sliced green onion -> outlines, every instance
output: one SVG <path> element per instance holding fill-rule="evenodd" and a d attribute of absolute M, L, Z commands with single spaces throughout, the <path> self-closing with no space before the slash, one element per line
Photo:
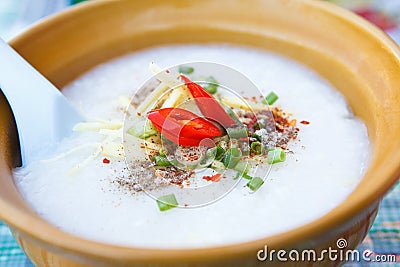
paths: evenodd
<path fill-rule="evenodd" d="M 153 156 L 152 159 L 153 163 L 154 161 L 156 166 L 167 167 L 172 165 L 172 163 L 164 156 Z"/>
<path fill-rule="evenodd" d="M 215 94 L 217 91 L 217 87 L 218 89 L 219 85 L 216 79 L 212 76 L 211 76 L 206 79 L 207 83 L 208 82 L 204 87 L 204 89 L 205 89 L 211 94 Z"/>
<path fill-rule="evenodd" d="M 286 159 L 286 155 L 283 149 L 279 147 L 277 147 L 268 151 L 267 162 L 269 164 L 273 164 L 281 162 L 284 162 Z"/>
<path fill-rule="evenodd" d="M 215 160 L 217 152 L 217 147 L 214 147 L 207 150 L 205 156 L 201 161 L 199 167 L 206 167 L 210 165 Z"/>
<path fill-rule="evenodd" d="M 242 177 L 248 180 L 252 180 L 253 178 L 253 177 L 247 174 L 243 174 Z"/>
<path fill-rule="evenodd" d="M 238 141 L 237 143 L 235 139 L 233 143 L 232 141 L 230 144 L 230 148 L 239 148 L 239 146 Z"/>
<path fill-rule="evenodd" d="M 241 144 L 242 155 L 244 156 L 248 156 L 250 155 L 250 151 L 251 149 L 248 143 L 249 142 L 245 142 Z"/>
<path fill-rule="evenodd" d="M 274 92 L 270 92 L 265 98 L 265 99 L 262 100 L 262 103 L 269 105 L 271 105 L 275 103 L 278 99 L 279 98 Z"/>
<path fill-rule="evenodd" d="M 179 72 L 183 74 L 190 74 L 194 72 L 194 68 L 193 67 L 185 66 L 179 66 Z"/>
<path fill-rule="evenodd" d="M 261 123 L 259 122 L 261 121 L 256 121 L 253 125 L 253 129 L 257 130 L 261 130 L 259 129 L 263 128 Z"/>
<path fill-rule="evenodd" d="M 229 137 L 235 139 L 245 138 L 248 137 L 248 131 L 246 126 L 238 126 L 240 127 L 227 128 L 226 130 L 228 134 Z"/>
<path fill-rule="evenodd" d="M 158 132 L 153 126 L 153 125 L 150 120 L 149 120 L 145 118 L 140 118 L 134 125 L 127 130 L 127 133 L 131 135 L 139 138 L 144 139 L 157 134 Z"/>
<path fill-rule="evenodd" d="M 262 142 L 262 137 L 255 133 L 254 134 L 253 132 L 252 137 L 255 138 L 260 142 Z"/>
<path fill-rule="evenodd" d="M 249 190 L 255 191 L 259 189 L 264 183 L 263 179 L 262 179 L 259 177 L 255 177 L 253 178 L 247 183 L 247 187 L 251 189 Z"/>
<path fill-rule="evenodd" d="M 217 87 L 213 85 L 209 85 L 204 88 L 211 94 L 215 94 L 217 91 Z"/>
<path fill-rule="evenodd" d="M 215 170 L 219 173 L 222 173 L 226 171 L 226 168 L 222 162 L 218 161 L 214 161 L 211 165 L 210 167 Z"/>
<path fill-rule="evenodd" d="M 163 157 L 167 157 L 166 156 L 168 152 L 164 147 L 161 147 L 159 150 L 159 155 Z"/>
<path fill-rule="evenodd" d="M 215 159 L 217 152 L 217 147 L 213 147 L 213 148 L 207 150 L 205 155 L 205 159 Z"/>
<path fill-rule="evenodd" d="M 221 161 L 223 158 L 225 154 L 225 150 L 220 146 L 216 146 L 216 151 L 215 160 Z"/>
<path fill-rule="evenodd" d="M 157 199 L 157 203 L 160 211 L 165 211 L 169 210 L 178 206 L 178 203 L 174 194 L 170 194 L 168 195 L 162 196 Z"/>
<path fill-rule="evenodd" d="M 263 153 L 264 152 L 264 148 L 262 144 L 259 142 L 252 142 L 251 145 L 251 151 L 255 153 L 253 154 L 259 155 Z"/>
<path fill-rule="evenodd" d="M 226 153 L 223 160 L 225 167 L 232 169 L 236 166 L 241 159 L 242 155 L 242 151 L 238 148 L 230 148 Z"/>
<path fill-rule="evenodd" d="M 233 180 L 237 180 L 238 178 L 243 177 L 239 172 L 236 172 L 236 174 L 234 178 L 233 179 Z"/>
<path fill-rule="evenodd" d="M 243 161 L 239 161 L 233 169 L 235 170 L 242 175 L 242 176 L 247 175 L 248 171 L 249 171 L 251 166 L 246 160 L 241 160 Z"/>

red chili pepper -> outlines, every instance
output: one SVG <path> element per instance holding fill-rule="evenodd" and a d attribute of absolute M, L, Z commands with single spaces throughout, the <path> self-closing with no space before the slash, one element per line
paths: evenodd
<path fill-rule="evenodd" d="M 157 110 L 151 111 L 147 114 L 148 118 L 162 135 L 163 135 L 169 140 L 177 144 L 184 146 L 195 146 L 204 145 L 206 146 L 211 145 L 212 141 L 207 141 L 203 139 L 216 137 L 222 134 L 221 130 L 217 126 L 203 118 L 202 118 L 191 112 L 180 108 L 165 108 Z"/>
<path fill-rule="evenodd" d="M 203 179 L 207 181 L 218 182 L 220 181 L 221 175 L 222 174 L 216 174 L 212 176 L 203 176 Z"/>
<path fill-rule="evenodd" d="M 206 118 L 217 122 L 223 126 L 228 128 L 233 126 L 237 124 L 227 113 L 224 109 L 214 97 L 210 94 L 201 86 L 193 82 L 189 79 L 183 75 L 179 76 L 182 78 L 185 84 L 190 91 L 193 96 L 195 100 L 197 105 L 202 113 Z"/>

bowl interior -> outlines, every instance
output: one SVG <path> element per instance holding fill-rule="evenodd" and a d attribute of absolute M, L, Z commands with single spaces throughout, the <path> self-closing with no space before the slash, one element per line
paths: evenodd
<path fill-rule="evenodd" d="M 42 22 L 12 41 L 11 45 L 56 85 L 61 88 L 88 69 L 113 57 L 151 46 L 175 43 L 211 43 L 219 42 L 250 46 L 275 52 L 299 61 L 313 69 L 330 82 L 345 96 L 355 114 L 366 123 L 373 148 L 370 166 L 361 182 L 350 196 L 340 205 L 321 219 L 289 232 L 251 243 L 248 247 L 257 248 L 266 243 L 282 247 L 306 238 L 310 239 L 344 223 L 380 198 L 394 184 L 399 173 L 400 148 L 400 75 L 399 52 L 396 44 L 388 39 L 381 31 L 346 11 L 323 2 L 298 0 L 286 1 L 238 1 L 225 5 L 213 0 L 195 1 L 127 1 L 99 1 L 86 3 Z M 64 233 L 47 224 L 28 208 L 15 188 L 12 178 L 11 169 L 15 148 L 8 145 L 13 135 L 11 127 L 1 123 L 0 146 L 0 215 L 7 222 L 27 235 L 46 243 L 56 235 L 60 241 L 56 242 L 58 246 L 89 253 L 127 257 L 129 250 L 82 240 Z M 1 102 L 2 121 L 11 121 L 11 115 Z"/>

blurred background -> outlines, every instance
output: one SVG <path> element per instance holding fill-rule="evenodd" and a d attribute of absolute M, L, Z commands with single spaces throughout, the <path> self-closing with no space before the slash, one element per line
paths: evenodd
<path fill-rule="evenodd" d="M 82 0 L 0 0 L 0 36 L 4 39 L 8 40 L 16 35 L 28 26 L 46 16 L 61 10 L 69 6 L 84 1 Z"/>
<path fill-rule="evenodd" d="M 78 3 L 86 1 L 84 0 L 0 0 L 0 36 L 4 39 L 9 40 L 23 30 L 44 17 Z M 400 42 L 400 33 L 398 26 L 400 23 L 400 0 L 324 0 L 341 6 L 351 10 L 367 19 L 385 31 L 394 39 Z"/>
<path fill-rule="evenodd" d="M 358 249 L 361 251 L 368 249 L 377 254 L 397 254 L 397 263 L 373 263 L 369 262 L 353 263 L 348 263 L 344 265 L 345 267 L 358 266 L 400 266 L 400 184 L 398 182 L 396 187 L 392 189 L 390 193 L 382 201 L 380 210 L 376 220 L 368 235 Z M 0 0 L 0 37 L 6 40 L 10 40 L 32 24 L 36 23 L 45 17 L 86 0 Z M 388 34 L 396 41 L 400 44 L 400 0 L 325 0 L 346 8 L 365 18 L 383 30 Z M 0 221 L 0 267 L 33 267 L 13 238 L 7 226 Z"/>

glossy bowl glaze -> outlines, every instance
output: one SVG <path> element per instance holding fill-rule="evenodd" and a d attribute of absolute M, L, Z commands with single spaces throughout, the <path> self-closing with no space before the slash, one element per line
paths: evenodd
<path fill-rule="evenodd" d="M 241 244 L 201 249 L 173 250 L 163 250 L 121 247 L 88 241 L 66 233 L 44 221 L 29 208 L 18 192 L 13 181 L 12 171 L 16 150 L 13 120 L 4 98 L 0 97 L 0 216 L 11 228 L 21 247 L 37 266 L 183 266 L 250 266 L 266 264 L 257 260 L 257 253 L 267 245 L 269 249 L 310 249 L 323 250 L 329 247 L 336 248 L 336 240 L 344 237 L 347 241 L 347 248 L 355 248 L 364 238 L 375 217 L 380 200 L 395 182 L 400 173 L 400 71 L 399 48 L 383 32 L 349 12 L 322 1 L 290 0 L 215 1 L 211 0 L 194 1 L 168 0 L 135 1 L 131 0 L 108 1 L 98 0 L 76 6 L 39 23 L 11 42 L 13 47 L 56 85 L 60 88 L 93 66 L 116 56 L 150 46 L 177 43 L 200 43 L 219 42 L 250 46 L 276 52 L 299 61 L 313 69 L 328 80 L 345 96 L 356 115 L 363 119 L 367 126 L 372 146 L 372 156 L 370 166 L 361 182 L 350 196 L 342 203 L 320 219 L 291 231 Z M 274 262 L 273 265 L 302 266 L 334 266 L 340 264 L 340 259 L 332 262 L 327 259 L 323 262 Z"/>

